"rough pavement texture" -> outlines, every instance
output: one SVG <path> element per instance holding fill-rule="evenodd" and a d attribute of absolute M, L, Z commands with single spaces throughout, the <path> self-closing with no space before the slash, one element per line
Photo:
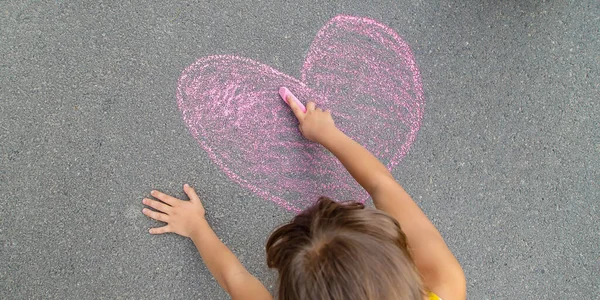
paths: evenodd
<path fill-rule="evenodd" d="M 422 75 L 426 100 L 424 121 L 413 147 L 393 173 L 442 232 L 466 272 L 470 299 L 579 299 L 600 294 L 600 213 L 600 103 L 599 99 L 600 41 L 600 1 L 568 1 L 297 1 L 285 5 L 280 1 L 142 2 L 118 1 L 87 4 L 58 1 L 3 1 L 0 7 L 0 251 L 0 298 L 78 299 L 82 298 L 227 299 L 199 258 L 191 242 L 175 235 L 149 236 L 146 229 L 157 224 L 141 215 L 141 200 L 153 187 L 182 197 L 181 185 L 187 182 L 200 189 L 210 223 L 250 270 L 273 289 L 275 276 L 264 264 L 264 243 L 270 231 L 292 214 L 232 183 L 209 158 L 187 131 L 176 105 L 175 85 L 183 69 L 200 57 L 219 53 L 249 57 L 295 77 L 317 30 L 338 13 L 370 17 L 395 29 L 411 47 Z"/>

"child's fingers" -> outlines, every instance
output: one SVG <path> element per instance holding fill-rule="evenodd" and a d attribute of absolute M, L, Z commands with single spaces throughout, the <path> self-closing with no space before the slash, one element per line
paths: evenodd
<path fill-rule="evenodd" d="M 159 212 L 153 211 L 147 208 L 144 208 L 142 211 L 145 215 L 155 220 L 163 222 L 168 223 L 168 219 L 169 221 L 168 215 L 164 214 Z"/>
<path fill-rule="evenodd" d="M 159 211 L 169 214 L 172 208 L 172 207 L 163 203 L 146 198 L 143 199 L 143 204 L 147 205 Z"/>
<path fill-rule="evenodd" d="M 286 100 L 289 106 L 300 123 L 302 123 L 304 119 L 305 114 L 302 110 L 293 99 L 291 95 L 288 95 Z"/>
<path fill-rule="evenodd" d="M 180 200 L 178 199 L 173 197 L 155 190 L 153 190 L 152 192 L 151 190 L 151 195 L 165 203 L 166 203 L 171 206 L 173 206 Z"/>
<path fill-rule="evenodd" d="M 309 103 L 308 101 L 306 108 L 307 108 L 307 112 L 310 111 L 314 111 L 316 107 L 316 103 L 312 101 L 310 101 Z"/>
<path fill-rule="evenodd" d="M 194 189 L 187 184 L 185 184 L 184 187 L 184 191 L 188 196 L 190 199 L 190 201 L 194 202 L 201 203 L 201 201 Z"/>
<path fill-rule="evenodd" d="M 153 228 L 149 229 L 149 233 L 152 234 L 161 234 L 171 232 L 170 228 L 167 224 L 166 226 L 155 228 Z"/>

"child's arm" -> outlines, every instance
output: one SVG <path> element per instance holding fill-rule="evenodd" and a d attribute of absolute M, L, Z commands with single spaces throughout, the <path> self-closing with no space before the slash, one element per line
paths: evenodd
<path fill-rule="evenodd" d="M 149 229 L 151 234 L 160 234 L 170 232 L 191 238 L 208 268 L 221 286 L 234 300 L 243 299 L 272 299 L 270 294 L 260 281 L 250 274 L 230 250 L 227 246 L 222 243 L 205 219 L 205 211 L 201 202 L 193 188 L 186 184 L 183 189 L 191 200 L 184 201 L 157 191 L 152 191 L 151 195 L 163 202 L 144 198 L 143 203 L 155 209 L 156 211 L 144 208 L 143 213 L 149 217 L 168 224 L 162 227 Z"/>
<path fill-rule="evenodd" d="M 445 300 L 466 298 L 466 284 L 464 275 L 461 267 L 449 249 L 438 231 L 408 194 L 395 180 L 382 163 L 377 160 L 369 151 L 337 129 L 329 112 L 324 112 L 316 107 L 312 101 L 307 104 L 307 112 L 303 113 L 297 106 L 294 101 L 288 101 L 300 123 L 300 130 L 307 139 L 320 143 L 337 157 L 355 179 L 372 197 L 376 207 L 386 212 L 397 219 L 407 237 L 409 246 L 417 267 L 423 277 L 426 288 L 435 293 Z"/>

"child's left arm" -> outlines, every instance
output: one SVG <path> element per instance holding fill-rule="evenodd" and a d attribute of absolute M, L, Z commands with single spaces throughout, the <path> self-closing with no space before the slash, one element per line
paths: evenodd
<path fill-rule="evenodd" d="M 151 195 L 162 201 L 157 201 L 145 198 L 142 203 L 155 209 L 156 211 L 144 208 L 143 213 L 149 217 L 168 224 L 162 227 L 149 229 L 151 234 L 174 233 L 191 238 L 208 268 L 221 286 L 234 300 L 253 299 L 272 299 L 271 295 L 261 282 L 249 273 L 227 246 L 222 243 L 205 219 L 205 210 L 199 198 L 193 188 L 186 184 L 183 189 L 190 199 L 189 201 L 184 201 L 157 191 L 152 191 Z"/>

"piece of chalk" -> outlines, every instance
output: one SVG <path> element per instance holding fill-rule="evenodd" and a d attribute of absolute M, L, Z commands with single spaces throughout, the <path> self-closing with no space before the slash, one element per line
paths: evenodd
<path fill-rule="evenodd" d="M 289 105 L 288 98 L 289 97 L 299 106 L 304 113 L 306 113 L 306 109 L 304 105 L 285 87 L 281 87 L 279 90 L 279 93 L 283 100 Z"/>

